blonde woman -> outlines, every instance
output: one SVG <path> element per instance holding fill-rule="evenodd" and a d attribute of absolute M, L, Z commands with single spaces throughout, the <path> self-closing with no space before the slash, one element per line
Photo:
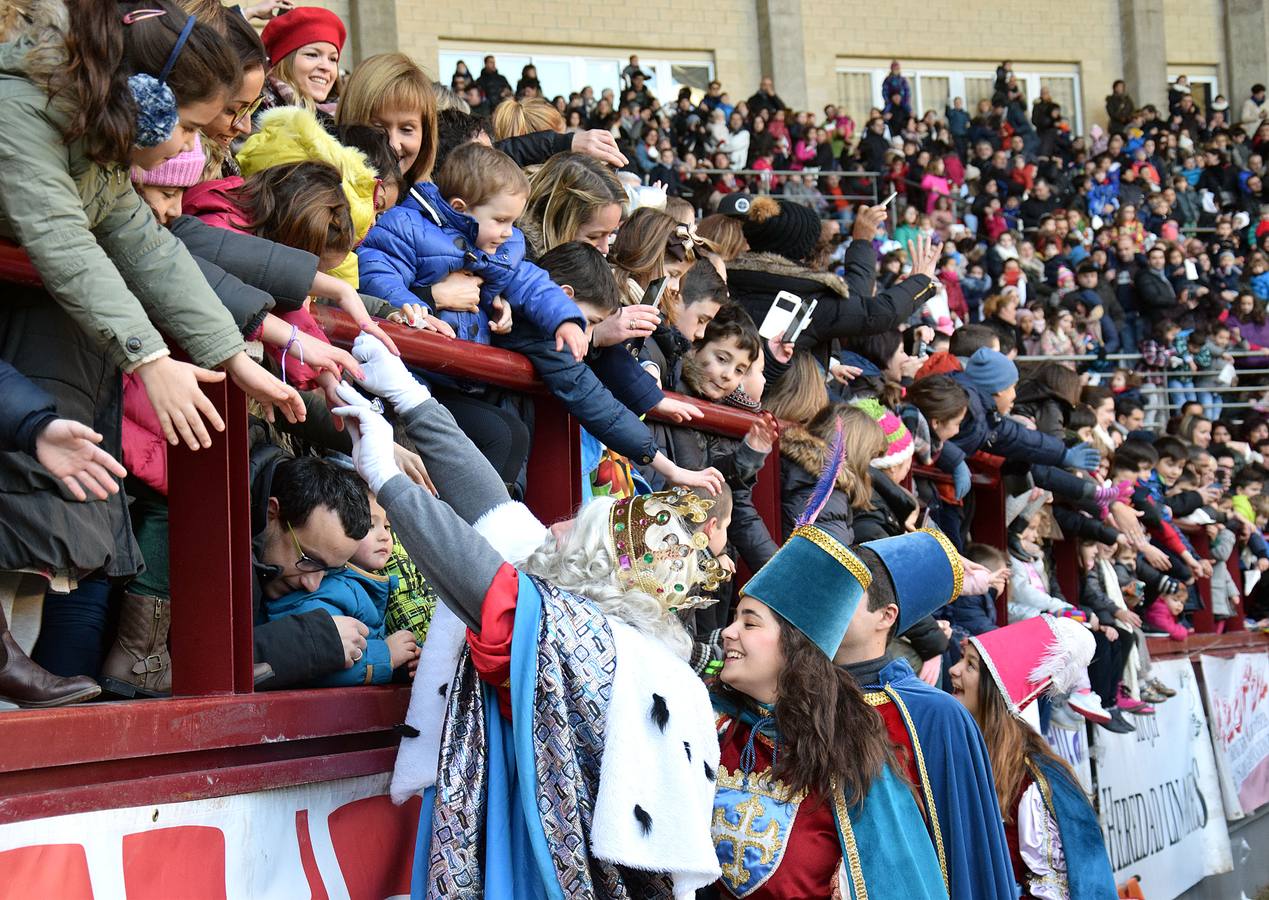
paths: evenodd
<path fill-rule="evenodd" d="M 886 450 L 886 438 L 880 425 L 864 410 L 845 404 L 832 404 L 825 407 L 805 425 L 787 425 L 780 433 L 782 518 L 783 535 L 786 540 L 793 530 L 798 517 L 806 507 L 824 470 L 838 422 L 842 424 L 846 460 L 839 471 L 835 485 L 816 521 L 817 526 L 845 545 L 856 543 L 853 522 L 855 513 L 872 509 L 874 492 L 869 463 Z"/>
<path fill-rule="evenodd" d="M 318 114 L 324 125 L 332 121 L 338 96 L 339 61 L 346 38 L 346 27 L 336 14 L 319 7 L 298 7 L 270 20 L 260 35 L 272 64 L 264 86 L 263 109 L 285 106 L 301 106 Z"/>
<path fill-rule="evenodd" d="M 422 69 L 402 53 L 387 53 L 369 57 L 357 66 L 344 87 L 335 120 L 340 125 L 363 124 L 376 126 L 386 131 L 408 186 L 431 178 L 437 150 L 437 110 L 435 93 L 430 79 Z"/>
<path fill-rule="evenodd" d="M 530 194 L 519 224 L 529 245 L 530 255 L 540 255 L 563 243 L 576 240 L 590 244 L 607 257 L 613 235 L 621 222 L 626 193 L 610 167 L 592 157 L 577 153 L 564 153 L 553 156 L 532 176 Z"/>
<path fill-rule="evenodd" d="M 546 131 L 561 133 L 565 131 L 564 119 L 561 113 L 552 105 L 542 98 L 533 97 L 520 100 L 507 99 L 497 106 L 492 114 L 492 123 L 495 141 Z"/>

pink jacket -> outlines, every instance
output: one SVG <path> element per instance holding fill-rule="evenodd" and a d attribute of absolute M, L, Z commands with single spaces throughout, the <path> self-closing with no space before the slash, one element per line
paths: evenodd
<path fill-rule="evenodd" d="M 1143 618 L 1144 622 L 1157 630 L 1166 632 L 1171 639 L 1178 641 L 1183 641 L 1187 638 L 1188 630 L 1176 620 L 1168 609 L 1165 601 L 1160 598 L 1155 600 L 1147 610 Z"/>
<path fill-rule="evenodd" d="M 166 497 L 168 489 L 167 447 L 159 421 L 141 381 L 135 374 L 124 374 L 123 379 L 123 401 L 122 444 L 123 462 L 128 471 Z"/>
<path fill-rule="evenodd" d="M 243 178 L 234 176 L 200 183 L 186 190 L 182 202 L 182 213 L 194 216 L 209 225 L 245 234 L 251 218 L 225 193 L 242 185 Z M 300 390 L 309 390 L 317 386 L 317 371 L 292 357 L 287 359 L 285 368 L 286 382 Z M 275 314 L 299 331 L 329 343 L 328 339 L 305 306 L 297 311 Z M 280 348 L 265 345 L 267 351 L 280 365 L 282 357 Z"/>

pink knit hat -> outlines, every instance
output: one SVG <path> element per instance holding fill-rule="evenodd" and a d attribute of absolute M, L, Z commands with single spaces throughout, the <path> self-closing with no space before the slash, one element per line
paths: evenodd
<path fill-rule="evenodd" d="M 196 134 L 193 149 L 176 155 L 150 170 L 142 170 L 134 166 L 131 170 L 130 177 L 134 184 L 147 186 L 188 188 L 200 182 L 207 162 L 202 150 L 199 138 Z"/>
<path fill-rule="evenodd" d="M 880 469 L 888 469 L 899 465 L 913 456 L 915 445 L 912 435 L 897 415 L 872 397 L 850 401 L 853 405 L 867 413 L 877 421 L 885 435 L 886 446 L 882 456 L 872 460 L 871 465 Z"/>

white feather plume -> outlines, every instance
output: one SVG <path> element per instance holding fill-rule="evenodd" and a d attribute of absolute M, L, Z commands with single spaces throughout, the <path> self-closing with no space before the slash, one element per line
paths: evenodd
<path fill-rule="evenodd" d="M 1078 685 L 1081 673 L 1086 669 L 1094 656 L 1096 645 L 1091 633 L 1087 627 L 1074 619 L 1045 616 L 1046 621 L 1053 633 L 1053 639 L 1030 674 L 1030 681 L 1038 684 L 1049 678 L 1048 694 L 1055 696 L 1069 694 Z"/>

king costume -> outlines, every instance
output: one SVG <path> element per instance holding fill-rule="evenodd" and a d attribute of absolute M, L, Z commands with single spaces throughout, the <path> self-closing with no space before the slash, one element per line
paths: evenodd
<path fill-rule="evenodd" d="M 947 897 L 938 859 L 925 832 L 920 807 L 900 776 L 887 765 L 861 801 L 850 804 L 840 788 L 829 797 L 791 793 L 784 784 L 772 780 L 771 771 L 780 750 L 780 736 L 770 708 L 738 709 L 721 693 L 714 696 L 721 753 L 712 823 L 714 841 L 722 871 L 721 890 L 724 896 L 760 900 L 808 900 L 839 895 L 848 900 L 918 900 Z M 831 659 L 870 580 L 867 568 L 853 553 L 821 529 L 804 524 L 746 585 L 741 594 L 761 601 L 802 632 Z"/>
<path fill-rule="evenodd" d="M 354 460 L 419 570 L 435 585 L 442 599 L 423 649 L 406 722 L 418 736 L 403 739 L 391 788 L 395 798 L 424 794 L 415 858 L 411 897 L 509 900 L 688 897 L 720 876 L 709 832 L 719 755 L 708 692 L 687 664 L 662 643 L 581 597 L 514 567 L 540 546 L 549 533 L 522 504 L 510 501 L 500 477 L 445 411 L 399 364 L 372 346 L 359 353 L 369 384 L 390 400 L 446 503 L 400 473 L 392 459 L 391 427 L 357 398 Z M 693 529 L 712 504 L 680 489 L 613 505 L 609 526 L 636 527 L 638 539 L 618 538 L 630 567 L 614 562 L 619 591 L 646 575 L 645 555 L 682 576 L 657 595 L 664 607 L 692 605 L 702 585 L 726 577 Z"/>
<path fill-rule="evenodd" d="M 1013 900 L 1017 893 L 988 753 L 980 729 L 968 710 L 950 695 L 918 678 L 906 660 L 884 658 L 870 663 L 845 667 L 858 680 L 867 700 L 881 716 L 894 743 L 904 749 L 909 778 L 919 789 L 924 801 L 927 825 L 952 900 Z M 901 635 L 906 629 L 961 594 L 964 574 L 959 554 L 944 535 L 931 529 L 860 544 L 875 553 L 886 571 L 874 574 L 891 579 L 899 611 L 896 633 Z"/>

